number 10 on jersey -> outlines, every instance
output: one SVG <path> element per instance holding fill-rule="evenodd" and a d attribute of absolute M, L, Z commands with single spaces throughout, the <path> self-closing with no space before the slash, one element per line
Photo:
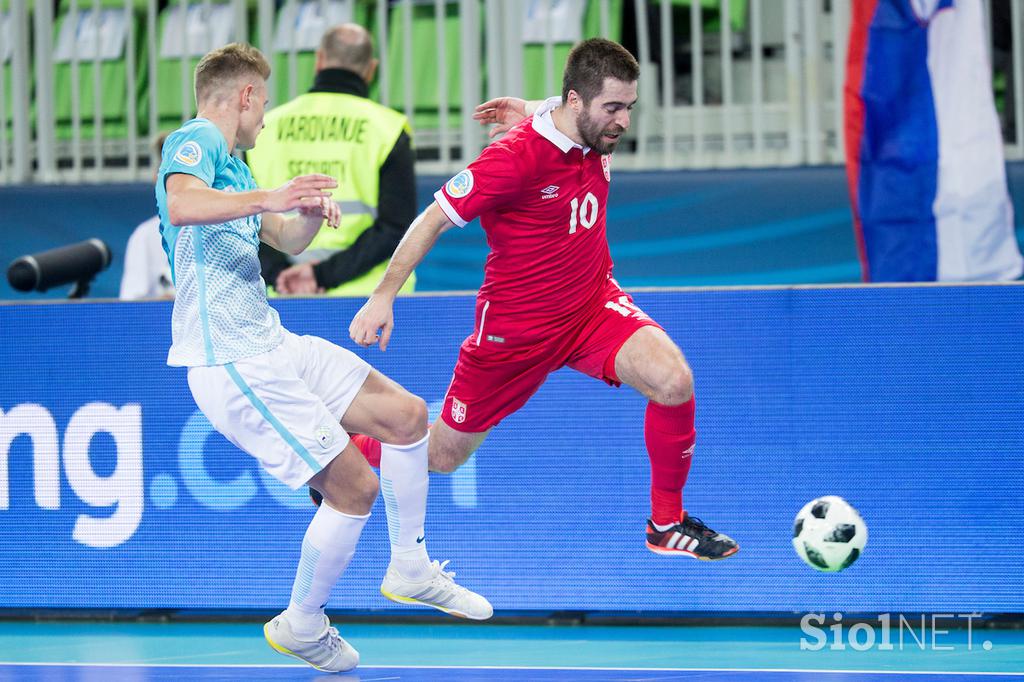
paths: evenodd
<path fill-rule="evenodd" d="M 596 221 L 598 212 L 598 203 L 596 198 L 592 193 L 588 192 L 581 203 L 578 198 L 571 199 L 571 212 L 569 226 L 569 235 L 576 233 L 578 224 L 587 229 L 591 228 Z"/>

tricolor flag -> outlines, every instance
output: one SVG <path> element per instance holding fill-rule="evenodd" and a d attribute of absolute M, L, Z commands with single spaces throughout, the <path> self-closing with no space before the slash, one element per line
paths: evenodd
<path fill-rule="evenodd" d="M 1007 190 L 1002 138 L 995 108 L 981 0 L 854 0 L 845 85 L 845 114 L 847 171 L 855 228 L 865 281 L 978 281 L 1011 280 L 1021 276 L 1024 264 L 1014 232 L 1012 207 Z"/>

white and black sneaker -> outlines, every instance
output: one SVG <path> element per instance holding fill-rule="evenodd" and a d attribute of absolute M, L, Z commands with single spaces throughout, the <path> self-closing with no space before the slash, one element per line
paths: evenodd
<path fill-rule="evenodd" d="M 679 522 L 666 528 L 660 528 L 654 525 L 652 521 L 648 519 L 646 531 L 646 546 L 652 552 L 663 555 L 689 556 L 704 560 L 717 560 L 726 558 L 736 553 L 740 548 L 732 538 L 709 529 L 701 520 L 691 516 L 684 511 Z"/>
<path fill-rule="evenodd" d="M 454 580 L 455 573 L 444 571 L 448 561 L 441 563 L 435 560 L 431 563 L 432 575 L 423 581 L 411 581 L 404 578 L 394 566 L 389 566 L 382 582 L 380 590 L 383 596 L 397 603 L 429 606 L 454 616 L 475 620 L 485 620 L 493 616 L 493 608 L 486 598 L 457 584 Z"/>

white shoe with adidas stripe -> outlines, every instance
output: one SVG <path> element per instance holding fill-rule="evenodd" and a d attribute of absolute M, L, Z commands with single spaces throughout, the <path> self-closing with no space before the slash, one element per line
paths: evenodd
<path fill-rule="evenodd" d="M 281 613 L 264 625 L 264 635 L 269 645 L 275 650 L 283 654 L 302 660 L 318 670 L 326 672 L 345 672 L 353 669 L 359 665 L 359 653 L 340 636 L 336 628 L 330 626 L 328 618 L 324 616 L 324 629 L 316 638 L 310 641 L 298 639 L 293 632 L 286 613 Z"/>
<path fill-rule="evenodd" d="M 449 562 L 432 561 L 432 575 L 424 581 L 410 581 L 404 578 L 394 566 L 389 566 L 382 582 L 380 590 L 383 596 L 397 603 L 429 606 L 454 616 L 475 620 L 485 620 L 493 616 L 493 608 L 486 598 L 457 584 L 454 580 L 455 573 L 443 570 Z"/>

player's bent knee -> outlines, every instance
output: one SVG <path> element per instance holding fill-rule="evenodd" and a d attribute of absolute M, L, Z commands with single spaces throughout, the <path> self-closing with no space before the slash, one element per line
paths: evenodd
<path fill-rule="evenodd" d="M 345 468 L 336 460 L 329 467 L 309 480 L 309 485 L 319 491 L 326 502 L 334 509 L 345 513 L 361 515 L 369 513 L 379 493 L 379 481 L 373 471 L 365 465 L 360 470 L 354 471 L 350 468 Z"/>
<path fill-rule="evenodd" d="M 379 482 L 376 476 L 372 474 L 360 483 L 358 490 L 359 499 L 365 506 L 368 513 L 379 495 Z"/>
<path fill-rule="evenodd" d="M 426 436 L 428 427 L 427 421 L 428 417 L 427 405 L 423 399 L 407 393 L 394 402 L 394 406 L 388 417 L 387 434 L 383 441 L 397 445 L 406 445 L 418 442 Z"/>
<path fill-rule="evenodd" d="M 673 368 L 661 374 L 655 385 L 652 399 L 659 404 L 673 406 L 682 404 L 690 400 L 693 394 L 693 375 L 689 367 L 684 364 Z"/>

